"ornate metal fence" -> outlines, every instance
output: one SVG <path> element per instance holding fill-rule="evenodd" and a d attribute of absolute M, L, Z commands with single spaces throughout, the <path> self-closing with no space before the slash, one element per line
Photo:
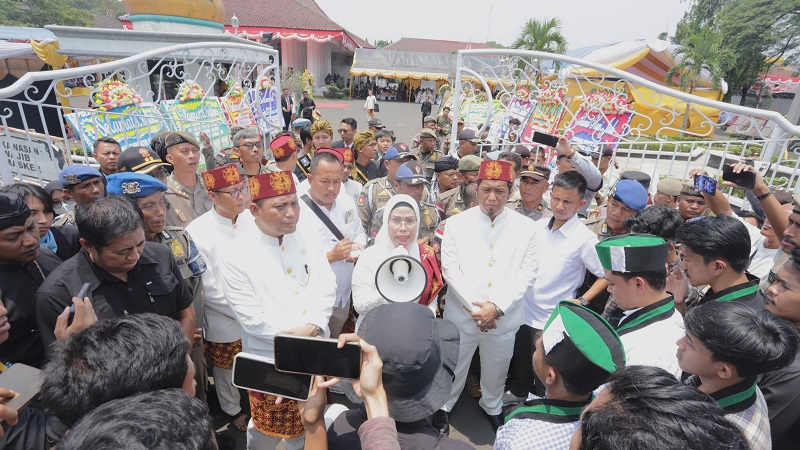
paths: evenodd
<path fill-rule="evenodd" d="M 800 127 L 792 124 L 777 112 L 750 108 L 719 102 L 711 90 L 712 82 L 701 78 L 694 96 L 609 66 L 566 56 L 540 52 L 509 50 L 465 50 L 458 53 L 455 85 L 451 95 L 454 115 L 460 114 L 483 138 L 491 142 L 490 149 L 509 149 L 519 143 L 533 145 L 531 133 L 535 130 L 563 133 L 584 150 L 598 152 L 604 144 L 615 151 L 606 175 L 606 186 L 612 186 L 623 170 L 638 170 L 648 173 L 654 181 L 664 177 L 686 179 L 691 168 L 704 167 L 713 175 L 721 173 L 722 165 L 748 158 L 760 159 L 759 169 L 775 188 L 798 190 Z M 452 152 L 458 147 L 457 130 L 453 127 L 450 141 Z M 515 130 L 509 124 L 509 118 L 521 118 L 521 125 Z"/>
<path fill-rule="evenodd" d="M 164 130 L 181 130 L 193 133 L 199 140 L 201 132 L 208 136 L 216 153 L 229 145 L 230 124 L 257 123 L 268 140 L 269 133 L 282 127 L 279 99 L 280 83 L 277 51 L 265 46 L 240 43 L 207 43 L 199 42 L 162 48 L 111 62 L 68 69 L 28 73 L 10 86 L 0 90 L 0 144 L 3 152 L 0 159 L 0 177 L 4 184 L 20 181 L 44 183 L 53 179 L 65 164 L 94 162 L 91 158 L 93 140 L 102 137 L 113 137 L 120 141 L 123 149 L 133 145 L 147 145 L 152 137 Z M 227 89 L 225 97 L 215 96 L 220 88 Z"/>

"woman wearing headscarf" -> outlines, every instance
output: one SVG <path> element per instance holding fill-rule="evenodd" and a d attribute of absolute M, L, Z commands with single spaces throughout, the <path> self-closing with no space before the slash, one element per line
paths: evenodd
<path fill-rule="evenodd" d="M 375 276 L 378 269 L 387 258 L 406 252 L 410 257 L 420 261 L 427 275 L 427 283 L 421 296 L 414 301 L 428 307 L 435 313 L 437 309 L 437 296 L 443 285 L 441 270 L 432 247 L 417 243 L 420 215 L 416 200 L 407 195 L 399 194 L 393 196 L 385 206 L 382 226 L 373 245 L 362 252 L 354 269 L 352 281 L 352 296 L 354 308 L 362 317 L 368 311 L 388 302 L 379 292 L 375 283 Z"/>
<path fill-rule="evenodd" d="M 368 130 L 357 133 L 354 139 L 352 148 L 356 151 L 355 164 L 352 174 L 352 178 L 363 185 L 369 181 L 378 177 L 378 164 L 375 160 L 377 153 L 378 145 L 374 133 Z"/>

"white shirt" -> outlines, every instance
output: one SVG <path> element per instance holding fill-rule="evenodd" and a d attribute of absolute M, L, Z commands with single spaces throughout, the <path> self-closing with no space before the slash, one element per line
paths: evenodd
<path fill-rule="evenodd" d="M 222 251 L 220 271 L 224 290 L 236 318 L 242 329 L 242 343 L 244 351 L 274 359 L 273 340 L 275 334 L 292 328 L 313 324 L 326 330 L 335 298 L 335 277 L 320 246 L 315 244 L 315 239 L 305 239 L 300 228 L 293 233 L 284 235 L 281 243 L 277 238 L 265 234 L 256 228 L 236 237 L 228 248 Z"/>
<path fill-rule="evenodd" d="M 600 278 L 606 277 L 595 248 L 598 238 L 580 221 L 577 214 L 564 223 L 557 231 L 552 231 L 550 227 L 552 220 L 541 220 L 534 223 L 538 236 L 538 254 L 540 259 L 538 276 L 531 291 L 525 300 L 525 323 L 535 329 L 542 330 L 558 302 L 562 300 L 575 298 L 577 289 L 583 284 L 586 269 Z"/>
<path fill-rule="evenodd" d="M 320 205 L 320 210 L 324 213 L 346 238 L 365 247 L 367 239 L 364 229 L 361 223 L 355 203 L 342 188 L 330 210 Z M 316 239 L 314 244 L 320 246 L 324 253 L 330 252 L 339 241 L 323 222 L 317 216 L 301 197 L 300 202 L 301 212 L 299 225 L 308 231 L 309 239 Z M 336 277 L 336 307 L 344 307 L 347 303 L 351 294 L 352 278 L 354 263 L 343 260 L 329 263 Z"/>
<path fill-rule="evenodd" d="M 213 208 L 190 223 L 185 229 L 191 236 L 200 253 L 207 262 L 210 270 L 206 270 L 201 277 L 204 289 L 205 305 L 203 317 L 204 336 L 207 340 L 217 343 L 230 343 L 241 339 L 241 328 L 234 318 L 234 314 L 224 293 L 221 281 L 219 259 L 221 251 L 229 246 L 235 237 L 256 228 L 254 218 L 250 212 L 246 210 L 238 216 L 235 224 L 218 213 Z"/>
<path fill-rule="evenodd" d="M 658 367 L 667 370 L 679 379 L 682 372 L 679 366 L 676 354 L 678 348 L 676 342 L 686 335 L 682 316 L 679 311 L 675 310 L 670 318 L 652 323 L 642 328 L 620 335 L 626 355 L 626 366 L 641 365 Z M 624 316 L 619 325 L 624 325 L 628 316 L 639 310 L 635 309 L 623 312 Z"/>
<path fill-rule="evenodd" d="M 755 276 L 759 277 L 760 279 L 764 279 L 768 277 L 770 270 L 778 259 L 780 252 L 780 247 L 775 249 L 767 249 L 762 243 L 753 256 L 747 269 L 748 272 Z"/>
<path fill-rule="evenodd" d="M 477 207 L 458 214 L 448 219 L 441 248 L 441 257 L 444 280 L 448 283 L 446 319 L 455 323 L 461 331 L 471 334 L 481 332 L 469 313 L 464 307 L 475 308 L 473 301 L 491 301 L 504 311 L 505 316 L 496 321 L 497 327 L 488 334 L 502 334 L 517 330 L 524 320 L 524 307 L 521 300 L 536 279 L 538 260 L 536 256 L 537 234 L 529 219 L 505 207 L 493 221 Z"/>

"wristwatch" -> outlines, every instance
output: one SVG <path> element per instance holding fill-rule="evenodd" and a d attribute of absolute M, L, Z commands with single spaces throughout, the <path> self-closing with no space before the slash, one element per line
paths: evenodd
<path fill-rule="evenodd" d="M 585 306 L 584 307 L 588 306 L 589 302 L 583 297 L 579 297 L 576 299 L 580 302 L 581 306 Z"/>
<path fill-rule="evenodd" d="M 496 311 L 494 318 L 496 320 L 504 316 L 505 314 L 495 303 L 491 302 L 494 307 L 495 307 Z"/>

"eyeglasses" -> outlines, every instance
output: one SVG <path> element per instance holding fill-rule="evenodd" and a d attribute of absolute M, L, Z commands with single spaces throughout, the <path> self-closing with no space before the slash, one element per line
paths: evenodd
<path fill-rule="evenodd" d="M 158 179 L 163 181 L 164 180 L 168 177 L 168 173 L 166 169 L 162 168 L 157 170 L 150 173 L 151 176 Z"/>
<path fill-rule="evenodd" d="M 234 198 L 237 198 L 245 196 L 249 191 L 249 187 L 248 184 L 244 184 L 241 188 L 228 191 L 218 190 L 212 191 L 214 192 L 227 194 Z"/>
<path fill-rule="evenodd" d="M 338 133 L 342 134 L 352 132 L 353 130 L 340 129 L 339 128 Z"/>
<path fill-rule="evenodd" d="M 394 226 L 400 229 L 403 225 L 407 228 L 412 228 L 416 227 L 417 222 L 415 218 L 411 218 L 403 220 L 404 219 L 399 219 L 395 218 L 397 219 L 390 219 L 389 222 L 390 223 Z"/>
<path fill-rule="evenodd" d="M 240 144 L 239 147 L 244 147 L 248 149 L 259 148 L 259 149 L 263 148 L 263 142 L 259 141 L 260 142 L 245 142 Z"/>

